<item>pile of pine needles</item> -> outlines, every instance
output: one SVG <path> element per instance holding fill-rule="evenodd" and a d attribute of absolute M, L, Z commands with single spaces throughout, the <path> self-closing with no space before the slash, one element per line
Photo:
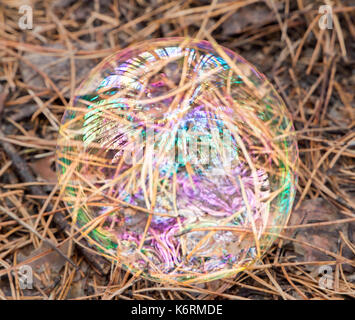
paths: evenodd
<path fill-rule="evenodd" d="M 330 28 L 320 28 L 322 2 L 302 0 L 264 1 L 248 0 L 242 1 L 161 1 L 157 0 L 99 1 L 38 1 L 4 0 L 0 5 L 0 274 L 0 298 L 5 299 L 303 299 L 347 299 L 355 297 L 354 271 L 355 266 L 354 161 L 355 131 L 354 95 L 355 77 L 353 72 L 355 59 L 354 40 L 354 10 L 349 1 L 324 1 L 333 10 Z M 299 166 L 296 202 L 289 226 L 261 264 L 230 278 L 199 285 L 164 285 L 148 281 L 124 271 L 117 265 L 97 256 L 84 239 L 75 238 L 69 215 L 61 200 L 61 195 L 55 173 L 54 162 L 60 120 L 66 107 L 73 102 L 75 89 L 93 67 L 105 57 L 118 50 L 140 41 L 154 38 L 175 36 L 192 37 L 216 42 L 235 51 L 252 63 L 271 80 L 283 98 L 294 121 L 299 148 Z M 33 8 L 33 28 L 21 30 L 19 8 L 25 4 Z M 22 266 L 31 266 L 34 273 L 33 288 L 23 288 L 20 271 Z"/>

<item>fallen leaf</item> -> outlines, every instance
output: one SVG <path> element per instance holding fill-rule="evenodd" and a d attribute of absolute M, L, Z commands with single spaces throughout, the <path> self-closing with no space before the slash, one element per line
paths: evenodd
<path fill-rule="evenodd" d="M 71 77 L 71 69 L 69 57 L 65 59 L 61 56 L 47 55 L 39 54 L 36 52 L 26 52 L 23 57 L 40 70 L 47 74 L 49 78 L 53 81 L 60 91 L 69 85 Z M 29 66 L 25 62 L 21 61 L 21 68 L 20 68 L 23 80 L 28 86 L 39 88 L 45 88 L 46 86 L 45 82 L 42 76 Z M 83 80 L 93 68 L 95 64 L 93 60 L 79 59 L 75 59 L 76 82 L 79 82 Z M 58 49 L 68 49 L 61 44 L 51 44 L 43 46 Z M 70 90 L 67 90 L 64 95 L 66 97 L 70 97 Z"/>
<path fill-rule="evenodd" d="M 265 5 L 255 5 L 251 6 L 242 7 L 237 11 L 228 19 L 222 24 L 223 34 L 229 36 L 229 35 L 241 33 L 246 27 L 255 24 L 262 24 L 273 21 L 275 18 L 274 13 L 269 10 Z"/>
<path fill-rule="evenodd" d="M 55 160 L 55 156 L 49 156 L 33 162 L 29 164 L 32 169 L 39 177 L 48 182 L 54 182 L 54 184 L 57 180 L 57 177 L 56 172 L 52 169 L 52 165 Z"/>
<path fill-rule="evenodd" d="M 18 263 L 23 263 L 28 266 L 32 268 L 33 272 L 39 275 L 44 272 L 47 267 L 49 270 L 49 282 L 54 281 L 65 264 L 67 262 L 64 257 L 59 254 L 51 249 L 45 242 L 42 246 L 35 250 L 29 255 L 24 255 L 21 251 L 18 255 Z M 58 248 L 64 255 L 67 255 L 68 248 L 69 242 L 67 242 Z M 47 286 L 36 277 L 34 277 L 34 283 L 41 287 Z M 44 254 L 46 251 L 50 251 L 48 253 Z M 28 263 L 25 262 L 28 261 Z"/>
<path fill-rule="evenodd" d="M 354 233 L 350 231 L 355 230 L 355 223 L 336 223 L 328 225 L 293 229 L 286 230 L 286 235 L 300 241 L 308 243 L 319 248 L 324 249 L 339 255 L 340 242 L 344 244 L 342 255 L 346 258 L 352 260 L 355 258 L 352 252 L 344 243 L 340 236 L 340 231 L 348 238 L 351 243 L 355 243 Z M 290 218 L 289 225 L 298 225 L 340 220 L 346 218 L 338 212 L 336 207 L 321 198 L 305 200 L 298 209 L 293 212 Z M 335 259 L 318 250 L 292 241 L 292 244 L 294 252 L 287 252 L 291 255 L 296 254 L 296 261 L 327 261 Z M 343 264 L 344 270 L 351 272 L 354 268 L 347 264 Z M 306 268 L 312 271 L 319 266 L 307 265 Z"/>

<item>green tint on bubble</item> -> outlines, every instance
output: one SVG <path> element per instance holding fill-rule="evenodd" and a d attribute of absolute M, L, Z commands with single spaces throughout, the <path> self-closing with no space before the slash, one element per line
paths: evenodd
<path fill-rule="evenodd" d="M 118 52 L 101 62 L 76 91 L 75 103 L 64 113 L 58 141 L 57 162 L 59 182 L 63 191 L 63 199 L 77 229 L 100 254 L 118 263 L 124 268 L 146 278 L 162 282 L 180 281 L 185 283 L 202 282 L 232 276 L 259 261 L 280 233 L 290 213 L 295 194 L 297 150 L 292 123 L 284 103 L 268 80 L 250 64 L 229 49 L 222 48 L 224 54 L 219 55 L 209 42 L 178 38 L 150 40 Z"/>

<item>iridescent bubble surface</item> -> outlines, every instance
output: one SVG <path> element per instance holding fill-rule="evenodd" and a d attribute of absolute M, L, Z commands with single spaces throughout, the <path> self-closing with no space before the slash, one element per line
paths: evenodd
<path fill-rule="evenodd" d="M 226 48 L 214 48 L 209 42 L 178 38 L 152 40 L 121 51 L 109 57 L 97 66 L 77 90 L 74 104 L 67 109 L 63 117 L 58 144 L 57 160 L 59 177 L 65 203 L 79 232 L 88 238 L 100 254 L 112 259 L 133 272 L 140 271 L 142 276 L 159 281 L 203 282 L 235 274 L 258 260 L 266 251 L 283 228 L 291 209 L 295 192 L 295 167 L 297 156 L 297 146 L 293 134 L 293 127 L 283 101 L 265 77 L 241 57 Z"/>

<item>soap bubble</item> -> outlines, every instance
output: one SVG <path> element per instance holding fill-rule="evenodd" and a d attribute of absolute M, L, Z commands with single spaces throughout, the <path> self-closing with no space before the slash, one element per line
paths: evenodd
<path fill-rule="evenodd" d="M 290 212 L 295 194 L 297 148 L 293 127 L 284 103 L 267 79 L 240 56 L 223 47 L 215 47 L 208 42 L 179 38 L 150 40 L 120 51 L 101 62 L 77 90 L 73 105 L 68 107 L 63 117 L 58 144 L 57 160 L 59 180 L 64 201 L 80 236 L 85 236 L 100 254 L 117 262 L 124 268 L 152 280 L 161 281 L 203 282 L 233 275 L 259 260 L 282 230 Z"/>

